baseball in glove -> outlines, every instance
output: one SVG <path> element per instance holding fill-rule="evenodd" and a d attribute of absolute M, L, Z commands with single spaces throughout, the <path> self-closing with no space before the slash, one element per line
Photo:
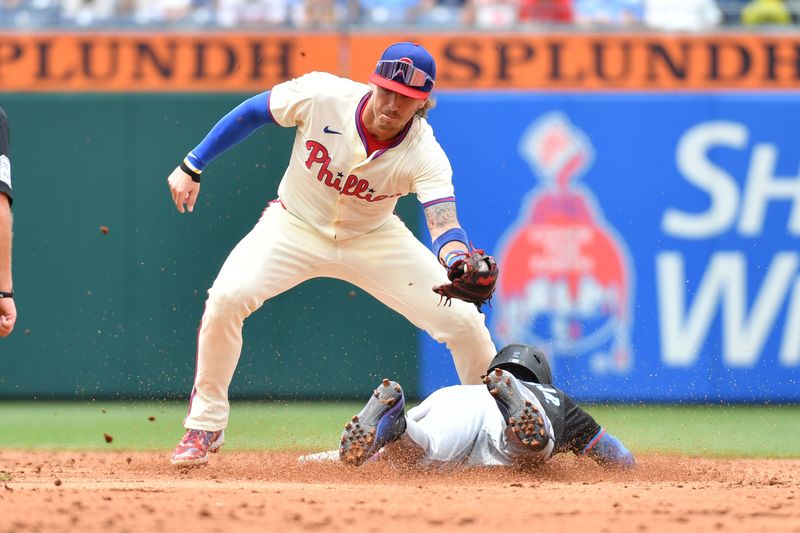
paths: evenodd
<path fill-rule="evenodd" d="M 448 267 L 448 277 L 451 283 L 433 287 L 433 291 L 440 295 L 447 305 L 454 298 L 475 304 L 480 312 L 482 305 L 491 299 L 499 273 L 495 259 L 479 249 L 474 249 L 469 252 L 465 252 Z"/>

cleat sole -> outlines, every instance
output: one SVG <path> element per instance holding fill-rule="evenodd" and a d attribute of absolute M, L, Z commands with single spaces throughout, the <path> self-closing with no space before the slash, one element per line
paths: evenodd
<path fill-rule="evenodd" d="M 511 379 L 510 374 L 498 368 L 486 376 L 484 382 L 503 413 L 507 413 L 506 424 L 522 445 L 534 451 L 540 451 L 547 446 L 549 439 L 540 410 L 531 400 L 523 397 L 518 385 Z"/>
<path fill-rule="evenodd" d="M 340 441 L 339 454 L 340 460 L 348 465 L 358 466 L 364 463 L 377 453 L 386 443 L 397 439 L 404 429 L 404 401 L 402 388 L 396 383 L 384 378 L 365 406 L 345 427 Z M 402 425 L 402 430 L 396 430 L 398 425 Z"/>

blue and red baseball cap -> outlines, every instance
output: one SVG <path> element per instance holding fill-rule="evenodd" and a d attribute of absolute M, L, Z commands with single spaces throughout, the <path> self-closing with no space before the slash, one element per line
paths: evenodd
<path fill-rule="evenodd" d="M 429 52 L 419 44 L 407 42 L 398 42 L 388 47 L 383 53 L 376 65 L 375 71 L 369 75 L 369 81 L 381 87 L 412 98 L 421 99 L 427 99 L 435 84 L 436 70 L 435 61 Z"/>

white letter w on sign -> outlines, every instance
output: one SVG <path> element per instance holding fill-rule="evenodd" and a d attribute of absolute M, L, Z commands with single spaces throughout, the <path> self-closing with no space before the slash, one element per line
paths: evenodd
<path fill-rule="evenodd" d="M 798 255 L 793 252 L 780 252 L 775 255 L 748 314 L 747 258 L 742 252 L 720 252 L 713 255 L 691 303 L 687 306 L 687 285 L 683 256 L 676 252 L 663 252 L 657 258 L 657 274 L 662 358 L 668 367 L 690 367 L 696 363 L 718 309 L 722 311 L 722 355 L 724 363 L 730 367 L 749 368 L 756 364 L 769 334 L 773 331 L 778 313 L 791 289 L 798 264 Z"/>

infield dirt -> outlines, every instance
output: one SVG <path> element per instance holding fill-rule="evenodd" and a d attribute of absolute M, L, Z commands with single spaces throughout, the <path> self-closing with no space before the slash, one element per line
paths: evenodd
<path fill-rule="evenodd" d="M 213 456 L 209 465 L 183 471 L 170 466 L 167 453 L 24 452 L 0 450 L 0 532 L 54 531 L 202 531 L 206 532 L 271 531 L 479 531 L 483 533 L 494 531 L 781 531 L 800 532 L 800 459 L 778 460 L 714 459 L 653 455 L 638 457 L 639 467 L 631 472 L 606 472 L 587 460 L 570 456 L 558 457 L 535 471 L 495 468 L 464 470 L 424 470 L 402 468 L 380 461 L 357 469 L 339 464 L 297 464 L 298 453 L 223 453 Z"/>

